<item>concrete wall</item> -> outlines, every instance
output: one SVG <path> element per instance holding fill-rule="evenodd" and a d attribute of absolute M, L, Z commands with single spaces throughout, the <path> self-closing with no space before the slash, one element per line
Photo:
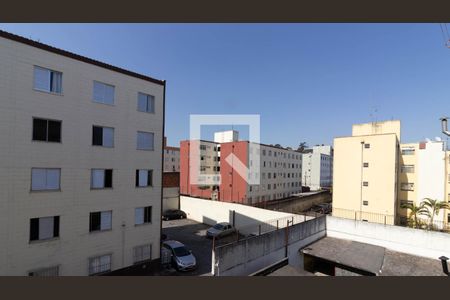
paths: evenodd
<path fill-rule="evenodd" d="M 144 244 L 152 244 L 152 258 L 159 258 L 161 196 L 163 108 L 163 86 L 3 38 L 0 38 L 0 134 L 2 138 L 0 152 L 0 275 L 26 275 L 32 270 L 59 265 L 60 275 L 88 275 L 88 258 L 112 253 L 112 271 L 133 264 L 133 247 Z M 30 192 L 32 167 L 61 168 L 60 191 Z M 30 218 L 60 216 L 60 238 L 30 243 Z M 62 72 L 62 95 L 33 90 L 34 65 Z M 62 120 L 61 143 L 32 141 L 33 117 Z M 96 103 L 92 100 L 94 79 L 115 86 L 115 104 L 111 105 Z M 91 168 L 113 169 L 113 189 L 90 190 Z M 112 230 L 89 233 L 89 212 L 112 210 Z M 92 146 L 92 125 L 114 127 L 114 148 Z M 155 96 L 155 114 L 136 111 L 138 91 Z M 138 131 L 154 132 L 154 151 L 136 150 L 136 136 Z M 135 171 L 143 168 L 153 170 L 153 187 L 135 188 Z M 142 226 L 135 226 L 135 207 L 152 206 L 153 223 Z"/>
<path fill-rule="evenodd" d="M 163 204 L 162 202 L 163 208 L 163 212 L 164 212 L 168 210 L 179 209 L 180 206 L 180 202 L 179 187 L 167 187 L 163 188 Z"/>
<path fill-rule="evenodd" d="M 299 249 L 325 236 L 326 232 L 326 220 L 324 216 L 261 235 L 245 239 L 240 241 L 215 248 L 212 257 L 212 273 L 216 276 L 245 276 L 253 273 L 281 260 L 287 256 L 289 260 L 289 264 L 297 268 L 301 269 L 303 266 L 302 256 L 298 253 Z"/>
<path fill-rule="evenodd" d="M 326 218 L 327 236 L 351 240 L 385 247 L 392 250 L 435 259 L 443 255 L 450 257 L 450 234 L 409 228 L 403 227 L 371 223 L 327 216 Z"/>
<path fill-rule="evenodd" d="M 305 211 L 309 209 L 314 205 L 322 203 L 327 203 L 331 202 L 331 194 L 327 191 L 318 193 L 307 196 L 301 197 L 296 197 L 292 199 L 283 200 L 279 200 L 272 202 L 267 203 L 266 208 L 284 212 L 293 213 L 299 213 Z"/>
<path fill-rule="evenodd" d="M 181 195 L 180 198 L 180 209 L 187 213 L 187 218 L 210 225 L 213 225 L 220 222 L 228 222 L 233 224 L 233 214 L 234 216 L 234 226 L 244 234 L 254 233 L 255 227 L 261 224 L 265 226 L 270 225 L 276 226 L 276 219 L 284 219 L 278 224 L 280 228 L 285 226 L 287 220 L 294 220 L 294 224 L 305 220 L 304 216 L 270 210 L 262 209 L 239 204 L 200 199 Z M 267 228 L 262 229 L 266 231 L 270 230 Z M 305 219 L 309 219 L 312 217 L 308 217 Z"/>

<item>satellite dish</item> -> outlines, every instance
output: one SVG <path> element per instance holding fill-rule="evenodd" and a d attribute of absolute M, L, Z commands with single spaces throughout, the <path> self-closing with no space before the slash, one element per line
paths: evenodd
<path fill-rule="evenodd" d="M 439 137 L 435 137 L 435 141 L 440 142 L 443 140 Z"/>

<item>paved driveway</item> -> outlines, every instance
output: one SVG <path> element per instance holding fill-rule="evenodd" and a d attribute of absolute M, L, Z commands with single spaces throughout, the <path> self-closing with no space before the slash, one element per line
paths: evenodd
<path fill-rule="evenodd" d="M 211 276 L 212 243 L 211 239 L 206 238 L 206 231 L 210 226 L 187 219 L 163 221 L 162 232 L 167 235 L 167 239 L 171 239 L 179 241 L 186 245 L 186 247 L 192 251 L 197 260 L 197 269 L 189 272 L 174 272 L 173 275 L 200 276 Z M 228 243 L 234 241 L 236 238 L 235 234 L 216 241 L 217 245 Z"/>

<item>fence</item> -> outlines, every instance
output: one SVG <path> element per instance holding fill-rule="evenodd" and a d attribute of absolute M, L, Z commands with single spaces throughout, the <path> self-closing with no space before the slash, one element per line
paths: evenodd
<path fill-rule="evenodd" d="M 389 215 L 367 212 L 350 210 L 337 208 L 333 208 L 332 216 L 336 217 L 376 223 L 387 225 L 393 225 L 405 227 L 409 227 L 419 229 L 438 231 L 450 233 L 450 224 L 439 220 L 433 220 L 432 225 L 429 219 L 422 216 L 418 216 L 417 221 L 413 218 L 398 216 Z"/>
<path fill-rule="evenodd" d="M 237 233 L 237 239 L 239 240 L 239 235 L 248 236 L 252 236 L 264 234 L 269 232 L 304 222 L 316 218 L 321 215 L 317 213 L 315 214 L 308 215 L 306 214 L 299 214 L 291 216 L 269 220 L 261 223 L 256 224 L 252 224 L 240 227 Z"/>

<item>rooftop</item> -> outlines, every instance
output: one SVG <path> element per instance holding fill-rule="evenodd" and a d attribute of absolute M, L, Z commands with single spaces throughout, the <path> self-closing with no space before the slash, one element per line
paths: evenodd
<path fill-rule="evenodd" d="M 144 75 L 137 73 L 124 69 L 102 62 L 86 57 L 64 50 L 45 44 L 10 33 L 0 30 L 0 37 L 2 37 L 11 40 L 50 52 L 94 65 L 107 69 L 130 76 L 134 77 L 151 82 L 157 84 L 165 86 L 165 80 L 160 80 Z"/>
<path fill-rule="evenodd" d="M 325 237 L 300 250 L 305 254 L 340 265 L 375 274 L 379 276 L 446 276 L 443 272 L 440 260 L 422 257 L 390 250 L 379 246 L 348 240 L 329 237 Z"/>

